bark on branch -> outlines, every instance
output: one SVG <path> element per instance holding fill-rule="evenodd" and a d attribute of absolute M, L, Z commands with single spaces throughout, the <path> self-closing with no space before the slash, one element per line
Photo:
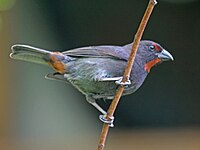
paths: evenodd
<path fill-rule="evenodd" d="M 132 48 L 127 64 L 124 72 L 122 81 L 123 83 L 127 81 L 128 81 L 131 71 L 134 60 L 137 52 L 138 46 L 142 37 L 144 31 L 151 14 L 155 5 L 157 4 L 157 1 L 155 0 L 150 0 L 145 12 L 138 29 L 134 39 Z M 107 119 L 111 118 L 113 115 L 118 104 L 122 94 L 124 90 L 124 86 L 119 86 L 117 90 L 116 94 L 108 110 L 107 115 Z M 103 150 L 105 146 L 107 136 L 109 129 L 109 124 L 104 123 L 102 129 L 101 136 L 100 134 L 99 142 L 97 150 Z"/>

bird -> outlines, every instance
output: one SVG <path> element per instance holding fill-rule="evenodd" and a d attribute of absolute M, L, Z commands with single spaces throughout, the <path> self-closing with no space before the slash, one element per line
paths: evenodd
<path fill-rule="evenodd" d="M 48 73 L 44 78 L 54 80 L 63 81 L 71 84 L 86 97 L 86 100 L 98 110 L 103 114 L 98 118 L 105 123 L 108 123 L 112 128 L 114 118 L 106 119 L 107 112 L 101 107 L 97 104 L 97 100 L 113 99 L 117 89 L 122 83 L 123 75 L 132 47 L 133 43 L 122 46 L 104 45 L 96 46 L 89 46 L 78 48 L 73 49 L 62 52 L 56 51 L 51 51 L 31 46 L 30 45 L 16 44 L 11 47 L 12 53 L 11 51 L 10 57 L 14 59 L 26 61 L 44 65 L 52 67 L 56 71 L 53 73 Z M 158 43 L 150 40 L 142 40 L 139 44 L 135 59 L 132 68 L 129 79 L 126 83 L 123 83 L 123 85 L 125 88 L 122 96 L 131 94 L 138 90 L 144 82 L 146 78 L 150 72 L 153 66 L 157 65 L 164 61 L 174 60 L 173 56 Z"/>

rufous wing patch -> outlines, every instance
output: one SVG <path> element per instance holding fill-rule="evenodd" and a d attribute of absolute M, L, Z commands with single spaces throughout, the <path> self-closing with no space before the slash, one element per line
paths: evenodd
<path fill-rule="evenodd" d="M 160 58 L 156 58 L 146 63 L 144 69 L 149 73 L 152 67 L 156 64 L 160 62 L 162 60 Z"/>
<path fill-rule="evenodd" d="M 61 74 L 65 72 L 65 65 L 61 60 L 57 60 L 59 59 L 55 56 L 60 55 L 64 55 L 62 53 L 58 52 L 53 52 L 50 54 L 50 58 L 49 65 L 53 67 L 57 72 L 61 73 Z"/>

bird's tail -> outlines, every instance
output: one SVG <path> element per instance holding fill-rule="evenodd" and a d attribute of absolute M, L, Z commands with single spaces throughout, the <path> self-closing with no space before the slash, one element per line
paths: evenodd
<path fill-rule="evenodd" d="M 72 60 L 72 58 L 63 54 L 64 53 L 56 52 L 52 52 L 38 48 L 26 45 L 24 45 L 16 44 L 11 47 L 12 51 L 12 52 L 10 55 L 11 58 L 15 59 L 20 60 L 37 63 L 40 64 L 48 65 L 50 66 L 58 72 L 60 73 L 64 73 L 67 72 L 67 63 Z"/>
<path fill-rule="evenodd" d="M 14 59 L 21 60 L 25 61 L 32 62 L 40 64 L 48 65 L 49 57 L 49 56 L 51 52 L 49 51 L 34 47 L 26 45 L 24 45 L 16 44 L 11 47 L 12 51 L 12 54 L 11 52 L 10 57 Z"/>

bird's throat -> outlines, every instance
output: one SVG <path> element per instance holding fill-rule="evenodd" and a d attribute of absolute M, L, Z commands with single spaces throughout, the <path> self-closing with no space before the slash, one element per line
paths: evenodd
<path fill-rule="evenodd" d="M 146 63 L 144 69 L 149 73 L 152 67 L 158 63 L 162 61 L 161 60 L 160 58 L 156 58 Z"/>

